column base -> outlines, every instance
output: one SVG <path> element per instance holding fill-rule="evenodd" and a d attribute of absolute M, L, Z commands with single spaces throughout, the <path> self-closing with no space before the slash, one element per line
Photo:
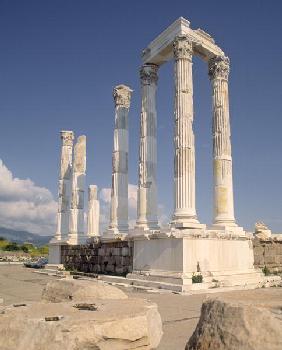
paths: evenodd
<path fill-rule="evenodd" d="M 68 237 L 67 244 L 74 245 L 76 245 L 85 244 L 88 237 L 83 233 L 76 233 L 74 234 L 70 233 Z"/>
<path fill-rule="evenodd" d="M 151 230 L 159 230 L 160 228 L 160 227 L 157 221 L 137 221 L 135 227 L 136 229 Z"/>
<path fill-rule="evenodd" d="M 108 228 L 103 234 L 101 237 L 101 240 L 106 241 L 111 240 L 124 240 L 128 235 L 128 231 L 122 231 L 117 228 Z"/>
<path fill-rule="evenodd" d="M 186 229 L 201 229 L 206 228 L 206 225 L 204 224 L 200 224 L 196 217 L 188 217 L 186 218 L 182 216 L 174 216 L 170 224 L 171 229 L 172 228 Z"/>
<path fill-rule="evenodd" d="M 209 230 L 213 231 L 213 230 L 225 232 L 225 233 L 229 233 L 240 236 L 245 236 L 246 234 L 243 228 L 243 227 L 238 226 L 236 223 L 216 223 L 211 226 Z"/>

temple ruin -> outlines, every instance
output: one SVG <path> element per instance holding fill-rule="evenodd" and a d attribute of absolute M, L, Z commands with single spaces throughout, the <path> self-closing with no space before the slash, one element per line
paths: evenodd
<path fill-rule="evenodd" d="M 228 83 L 230 68 L 229 59 L 212 37 L 201 29 L 192 29 L 188 20 L 179 18 L 151 42 L 142 54 L 142 66 L 140 70 L 141 94 L 140 137 L 138 175 L 138 204 L 135 228 L 128 229 L 128 116 L 132 91 L 128 86 L 119 85 L 114 88 L 115 117 L 114 142 L 112 161 L 112 184 L 110 222 L 105 232 L 99 232 L 99 206 L 97 198 L 97 188 L 92 187 L 89 193 L 88 230 L 86 235 L 83 218 L 84 187 L 86 164 L 85 137 L 80 137 L 74 148 L 74 158 L 72 154 L 74 136 L 71 131 L 62 131 L 61 169 L 59 183 L 58 229 L 54 238 L 50 244 L 50 263 L 61 263 L 61 246 L 85 244 L 90 236 L 95 236 L 101 244 L 114 246 L 122 242 L 130 242 L 129 246 L 133 248 L 133 266 L 128 270 L 127 279 L 141 284 L 182 291 L 210 288 L 212 280 L 216 280 L 223 286 L 233 286 L 259 283 L 263 279 L 261 271 L 254 269 L 254 255 L 251 235 L 237 224 L 234 213 L 231 140 Z M 193 130 L 193 56 L 199 57 L 207 63 L 207 75 L 211 82 L 213 109 L 212 117 L 213 163 L 213 224 L 209 227 L 204 223 L 200 223 L 197 217 L 195 190 L 195 138 Z M 169 227 L 161 227 L 158 220 L 157 173 L 157 110 L 156 99 L 159 67 L 170 60 L 174 60 L 174 208 Z M 192 283 L 194 274 L 201 274 L 204 282 L 197 286 Z"/>

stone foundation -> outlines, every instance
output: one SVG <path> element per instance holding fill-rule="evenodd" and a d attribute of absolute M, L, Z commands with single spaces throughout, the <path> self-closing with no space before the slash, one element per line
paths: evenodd
<path fill-rule="evenodd" d="M 275 240 L 269 239 L 265 240 L 255 239 L 253 240 L 254 254 L 254 264 L 256 268 L 261 268 L 267 267 L 271 273 L 282 273 L 282 240 Z"/>
<path fill-rule="evenodd" d="M 222 286 L 227 286 L 247 284 L 258 284 L 263 278 L 262 270 L 265 266 L 273 273 L 282 273 L 282 241 L 274 240 L 243 239 L 237 238 L 233 239 L 185 238 L 158 238 L 154 239 L 141 239 L 125 241 L 120 240 L 107 242 L 101 242 L 84 245 L 60 245 L 61 261 L 66 269 L 88 273 L 106 274 L 118 276 L 127 276 L 128 280 L 140 281 L 141 285 L 149 285 L 158 288 L 161 283 L 163 288 L 180 291 L 212 288 L 215 280 Z M 203 283 L 193 285 L 191 277 L 200 270 L 203 277 Z"/>
<path fill-rule="evenodd" d="M 119 275 L 124 276 L 128 273 L 132 272 L 133 260 L 133 242 L 123 241 L 115 241 L 117 242 L 97 243 L 82 245 L 65 245 L 61 246 L 61 262 L 65 267 L 67 269 L 80 271 L 80 272 L 108 274 Z"/>

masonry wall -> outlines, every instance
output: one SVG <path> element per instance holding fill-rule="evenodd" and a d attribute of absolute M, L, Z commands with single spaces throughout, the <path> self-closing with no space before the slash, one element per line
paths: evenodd
<path fill-rule="evenodd" d="M 66 269 L 75 270 L 82 272 L 98 273 L 119 275 L 123 276 L 132 271 L 133 263 L 133 242 L 123 241 L 117 241 L 119 242 L 100 243 L 96 243 L 84 245 L 65 245 L 61 247 L 61 254 L 62 262 Z"/>
<path fill-rule="evenodd" d="M 67 269 L 85 272 L 121 275 L 123 276 L 132 271 L 133 267 L 133 241 L 117 241 L 119 242 L 103 243 L 97 243 L 85 245 L 66 245 L 61 247 L 61 253 L 62 263 Z M 253 239 L 254 255 L 254 263 L 256 268 L 264 268 L 265 266 L 272 272 L 282 273 L 282 241 Z"/>
<path fill-rule="evenodd" d="M 282 241 L 269 240 L 265 240 L 253 239 L 254 255 L 254 263 L 256 268 L 262 268 L 265 266 L 272 272 L 282 273 Z"/>

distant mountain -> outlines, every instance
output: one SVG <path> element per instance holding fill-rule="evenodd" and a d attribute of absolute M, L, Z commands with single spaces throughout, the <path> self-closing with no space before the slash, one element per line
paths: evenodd
<path fill-rule="evenodd" d="M 10 229 L 2 227 L 0 227 L 0 237 L 2 237 L 10 241 L 16 242 L 19 243 L 23 243 L 28 242 L 34 244 L 35 246 L 39 246 L 47 244 L 51 239 L 51 236 L 41 236 L 37 234 L 31 233 L 26 231 L 22 231 Z"/>

